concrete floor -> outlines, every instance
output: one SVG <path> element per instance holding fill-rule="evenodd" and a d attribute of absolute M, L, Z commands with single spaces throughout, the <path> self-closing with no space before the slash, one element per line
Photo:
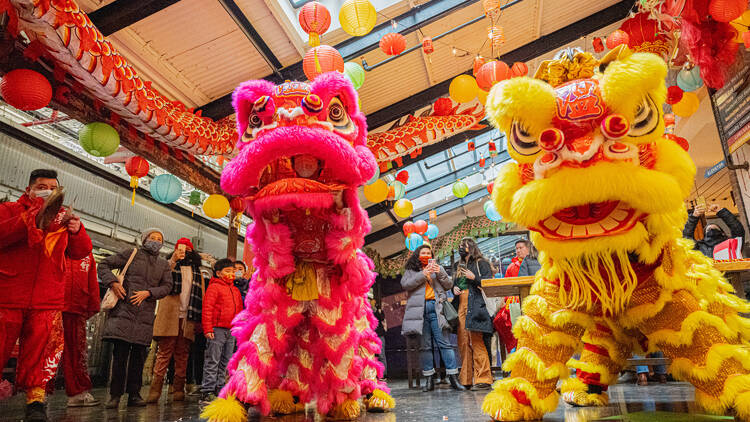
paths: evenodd
<path fill-rule="evenodd" d="M 657 384 L 641 387 L 629 383 L 613 386 L 610 390 L 611 405 L 604 408 L 574 408 L 561 402 L 556 412 L 545 417 L 544 421 L 582 421 L 616 420 L 656 422 L 661 421 L 687 421 L 716 420 L 718 418 L 704 419 L 694 404 L 694 387 L 684 383 Z M 490 421 L 480 410 L 485 392 L 455 392 L 442 384 L 432 393 L 423 393 L 419 390 L 409 389 L 405 381 L 390 382 L 397 405 L 393 412 L 382 414 L 367 414 L 360 417 L 359 422 Z M 106 410 L 103 406 L 92 408 L 66 408 L 66 399 L 64 391 L 58 390 L 50 399 L 48 414 L 51 421 L 78 422 L 111 421 L 137 421 L 141 422 L 170 421 L 197 422 L 200 410 L 196 398 L 180 403 L 162 400 L 158 406 L 153 405 L 145 408 L 124 408 L 125 396 L 120 410 Z M 23 417 L 23 397 L 19 395 L 0 403 L 0 421 L 21 421 Z M 265 422 L 292 422 L 313 421 L 301 415 L 262 419 Z M 96 389 L 92 394 L 103 402 L 106 398 L 106 389 Z M 731 418 L 721 418 L 718 420 L 734 420 Z M 143 393 L 144 398 L 148 388 L 144 388 Z"/>

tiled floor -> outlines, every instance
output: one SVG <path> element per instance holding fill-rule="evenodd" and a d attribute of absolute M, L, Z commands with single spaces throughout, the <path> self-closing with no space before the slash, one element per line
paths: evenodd
<path fill-rule="evenodd" d="M 618 415 L 625 415 L 621 420 L 657 422 L 662 421 L 695 421 L 704 420 L 694 413 L 699 413 L 693 402 L 694 391 L 691 385 L 683 383 L 671 383 L 663 385 L 654 385 L 639 387 L 632 384 L 622 384 L 614 386 L 610 389 L 611 405 L 604 408 L 574 408 L 561 403 L 556 412 L 545 417 L 544 421 L 596 421 Z M 485 392 L 467 392 L 459 393 L 442 386 L 430 394 L 408 389 L 405 381 L 395 381 L 390 384 L 398 404 L 394 412 L 382 414 L 367 414 L 360 418 L 360 422 L 490 421 L 482 413 L 480 409 Z M 129 408 L 123 407 L 119 410 L 106 410 L 103 406 L 92 408 L 66 409 L 65 404 L 66 398 L 63 391 L 59 391 L 50 399 L 49 414 L 51 421 L 79 422 L 118 421 L 180 421 L 189 422 L 198 421 L 199 407 L 195 397 L 183 403 L 164 402 L 144 408 Z M 0 404 L 0 421 L 20 421 L 23 417 L 23 397 L 17 396 Z M 293 422 L 312 421 L 301 415 L 274 418 L 263 418 L 263 422 Z M 93 394 L 100 400 L 105 401 L 106 389 L 96 389 Z M 144 396 L 148 388 L 144 388 Z"/>

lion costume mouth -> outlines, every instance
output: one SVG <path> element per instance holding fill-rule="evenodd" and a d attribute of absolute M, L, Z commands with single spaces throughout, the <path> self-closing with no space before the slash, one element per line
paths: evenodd
<path fill-rule="evenodd" d="M 572 240 L 615 235 L 629 231 L 646 216 L 622 201 L 608 201 L 606 202 L 590 203 L 561 209 L 550 216 L 540 221 L 537 226 L 531 229 L 539 232 L 548 239 L 561 240 Z"/>
<path fill-rule="evenodd" d="M 252 196 L 255 200 L 288 194 L 307 194 L 328 193 L 345 190 L 347 186 L 343 183 L 334 180 L 330 170 L 326 165 L 325 161 L 308 154 L 301 154 L 290 157 L 284 157 L 274 160 L 264 168 L 259 179 L 258 191 Z"/>

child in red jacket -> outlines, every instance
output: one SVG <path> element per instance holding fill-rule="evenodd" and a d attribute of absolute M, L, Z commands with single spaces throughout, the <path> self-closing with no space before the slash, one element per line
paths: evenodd
<path fill-rule="evenodd" d="M 213 401 L 224 384 L 226 367 L 235 347 L 235 340 L 230 331 L 232 320 L 243 308 L 240 292 L 234 285 L 234 261 L 227 259 L 220 259 L 214 266 L 215 276 L 211 280 L 205 294 L 202 311 L 202 326 L 207 342 L 205 353 L 201 403 L 207 403 Z"/>

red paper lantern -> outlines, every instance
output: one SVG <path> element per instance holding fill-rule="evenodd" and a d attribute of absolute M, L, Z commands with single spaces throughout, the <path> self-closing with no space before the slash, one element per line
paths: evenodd
<path fill-rule="evenodd" d="M 504 62 L 497 60 L 486 63 L 482 66 L 479 71 L 476 78 L 478 86 L 485 91 L 489 91 L 494 84 L 510 77 L 510 70 Z"/>
<path fill-rule="evenodd" d="M 595 37 L 592 42 L 593 48 L 596 53 L 600 53 L 605 50 L 604 49 L 604 45 L 602 39 L 599 37 Z"/>
<path fill-rule="evenodd" d="M 606 45 L 608 49 L 613 49 L 619 45 L 622 44 L 628 45 L 629 41 L 629 35 L 625 31 L 618 29 L 609 35 L 606 40 Z"/>
<path fill-rule="evenodd" d="M 407 222 L 403 224 L 403 232 L 405 236 L 407 236 L 412 233 L 414 233 L 416 229 L 414 223 L 410 221 Z"/>
<path fill-rule="evenodd" d="M 299 15 L 299 23 L 302 28 L 309 36 L 309 45 L 313 47 L 320 45 L 320 41 L 319 36 L 327 31 L 331 22 L 331 17 L 327 8 L 319 2 L 313 1 L 314 2 L 306 3 L 301 9 Z"/>
<path fill-rule="evenodd" d="M 415 230 L 415 232 L 421 235 L 422 235 L 426 232 L 428 228 L 428 224 L 426 221 L 422 220 L 418 220 L 414 222 Z"/>
<path fill-rule="evenodd" d="M 719 22 L 729 22 L 738 18 L 747 10 L 748 4 L 748 0 L 710 0 L 709 13 L 713 19 Z"/>
<path fill-rule="evenodd" d="M 245 204 L 243 198 L 239 197 L 234 197 L 230 202 L 230 207 L 236 214 L 240 214 L 244 212 L 245 208 Z"/>
<path fill-rule="evenodd" d="M 389 55 L 398 55 L 405 50 L 406 46 L 406 39 L 402 34 L 398 33 L 388 33 L 383 36 L 380 40 L 379 44 L 382 51 Z"/>
<path fill-rule="evenodd" d="M 468 147 L 468 151 L 475 151 L 475 144 L 472 140 L 471 142 L 468 142 L 467 147 Z"/>
<path fill-rule="evenodd" d="M 679 86 L 673 85 L 668 88 L 667 93 L 666 103 L 671 105 L 678 103 L 682 99 L 684 92 Z"/>
<path fill-rule="evenodd" d="M 511 77 L 515 77 L 526 76 L 528 73 L 528 68 L 526 64 L 522 62 L 516 62 L 512 65 L 511 70 Z"/>
<path fill-rule="evenodd" d="M 661 56 L 664 60 L 668 59 L 671 52 L 671 42 L 669 36 L 661 32 L 657 21 L 650 18 L 648 13 L 638 13 L 634 17 L 624 21 L 620 28 L 624 32 L 628 35 L 627 45 L 634 51 L 639 52 L 649 52 Z"/>
<path fill-rule="evenodd" d="M 494 182 L 490 182 L 487 186 L 488 193 L 491 194 L 492 194 L 494 187 Z"/>
<path fill-rule="evenodd" d="M 484 57 L 478 56 L 474 58 L 473 65 L 473 74 L 476 78 L 478 72 L 483 65 L 487 63 L 487 61 Z"/>
<path fill-rule="evenodd" d="M 137 156 L 132 156 L 126 160 L 125 167 L 126 171 L 131 177 L 130 185 L 133 190 L 131 200 L 131 205 L 134 205 L 135 195 L 136 189 L 138 186 L 138 179 L 147 175 L 149 170 L 149 165 L 148 161 L 141 157 Z"/>
<path fill-rule="evenodd" d="M 422 48 L 424 53 L 428 55 L 434 52 L 434 47 L 433 43 L 432 38 L 428 37 L 425 37 L 422 41 Z"/>
<path fill-rule="evenodd" d="M 401 170 L 397 175 L 395 180 L 399 181 L 405 185 L 408 184 L 409 176 L 409 174 L 407 170 Z"/>
<path fill-rule="evenodd" d="M 0 82 L 0 94 L 5 102 L 20 110 L 36 110 L 47 106 L 52 98 L 53 92 L 52 87 L 48 80 L 41 73 L 28 69 L 16 69 L 5 74 Z"/>
<path fill-rule="evenodd" d="M 324 73 L 333 71 L 344 72 L 344 62 L 340 53 L 333 47 L 326 45 L 321 45 L 312 48 L 306 53 L 303 59 L 303 70 L 307 78 L 311 80 Z"/>
<path fill-rule="evenodd" d="M 484 167 L 486 163 L 486 159 L 483 157 L 481 157 L 479 161 L 479 166 L 483 168 Z"/>

